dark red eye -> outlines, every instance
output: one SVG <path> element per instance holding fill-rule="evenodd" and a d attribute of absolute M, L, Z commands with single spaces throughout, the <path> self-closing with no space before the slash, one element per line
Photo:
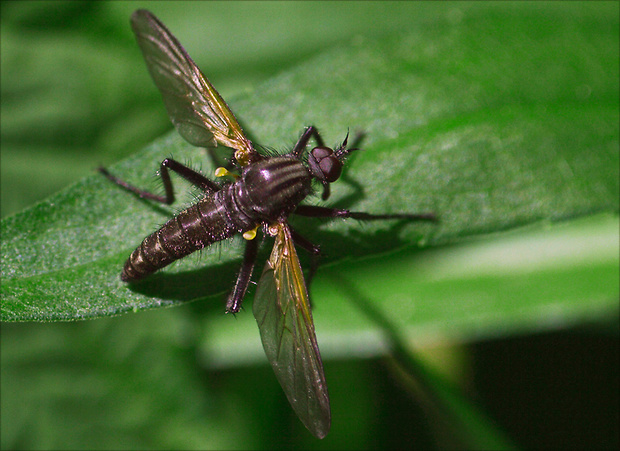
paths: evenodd
<path fill-rule="evenodd" d="M 313 175 L 320 180 L 326 182 L 331 183 L 335 181 L 340 177 L 342 169 L 342 164 L 334 154 L 332 149 L 325 147 L 315 147 L 310 153 L 308 157 L 308 164 Z"/>

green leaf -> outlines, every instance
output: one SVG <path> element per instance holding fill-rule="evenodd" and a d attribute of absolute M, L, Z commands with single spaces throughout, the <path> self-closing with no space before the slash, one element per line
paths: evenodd
<path fill-rule="evenodd" d="M 257 87 L 255 91 L 230 103 L 257 142 L 284 147 L 293 142 L 302 125 L 315 124 L 328 139 L 341 140 L 349 127 L 359 127 L 367 134 L 362 151 L 350 159 L 345 180 L 335 185 L 332 205 L 374 213 L 434 211 L 441 219 L 440 225 L 425 224 L 333 222 L 317 230 L 296 219 L 292 222 L 323 246 L 328 262 L 393 250 L 416 242 L 436 246 L 480 234 L 618 209 L 618 73 L 613 30 L 576 22 L 560 22 L 553 30 L 541 31 L 537 23 L 524 25 L 521 20 L 505 20 L 500 29 L 490 28 L 488 21 L 466 20 L 456 26 L 448 21 L 370 41 L 360 40 L 331 49 Z M 178 264 L 131 289 L 117 279 L 123 261 L 144 236 L 156 229 L 175 210 L 146 205 L 95 174 L 28 210 L 3 221 L 2 320 L 64 320 L 103 316 L 184 302 L 224 293 L 234 278 L 239 252 L 238 246 L 226 246 Z M 160 161 L 170 154 L 182 161 L 206 161 L 202 152 L 186 144 L 174 133 L 110 169 L 133 184 L 149 187 Z M 316 68 L 329 68 L 324 77 L 316 75 Z M 211 174 L 213 168 L 203 163 L 203 171 Z"/>
<path fill-rule="evenodd" d="M 435 361 L 443 346 L 583 326 L 606 333 L 618 315 L 618 7 L 616 3 L 443 4 L 348 2 L 290 4 L 218 3 L 193 3 L 191 8 L 161 2 L 155 11 L 188 49 L 227 100 L 254 141 L 283 150 L 294 143 L 304 125 L 317 125 L 329 144 L 341 141 L 347 131 L 365 131 L 364 151 L 352 156 L 329 204 L 368 212 L 433 211 L 442 216 L 440 225 L 341 221 L 325 224 L 295 219 L 295 226 L 327 254 L 312 286 L 314 316 L 332 399 L 334 428 L 318 446 L 294 417 L 265 360 L 250 308 L 233 318 L 224 316 L 222 298 L 233 282 L 242 251 L 240 239 L 188 258 L 132 289 L 117 280 L 124 260 L 140 241 L 177 210 L 140 202 L 95 174 L 2 223 L 2 321 L 18 321 L 93 318 L 207 298 L 182 308 L 158 310 L 101 321 L 45 324 L 5 323 L 2 328 L 2 448 L 311 448 L 403 448 L 424 439 L 439 422 L 433 416 L 412 422 L 409 389 L 398 389 L 379 361 L 362 358 L 410 352 L 440 369 L 428 385 L 480 430 L 480 438 L 443 447 L 494 448 L 507 446 L 472 404 L 437 387 L 444 378 L 469 386 L 468 366 Z M 10 2 L 2 2 L 2 161 L 3 207 L 16 195 L 55 185 L 47 177 L 76 177 L 110 156 L 89 163 L 83 154 L 134 149 L 133 141 L 158 131 L 166 120 L 162 103 L 149 79 L 127 25 L 133 3 L 18 3 L 47 9 L 23 21 L 28 32 L 6 25 Z M 586 390 L 573 389 L 562 400 L 588 399 L 596 411 L 578 412 L 580 425 L 562 440 L 548 427 L 555 448 L 565 448 L 581 430 L 609 432 L 584 444 L 584 448 L 617 440 L 617 409 L 604 416 L 607 398 L 594 398 L 596 369 L 583 364 L 584 350 L 577 348 L 569 373 L 587 380 Z M 110 170 L 142 187 L 160 189 L 155 173 L 162 158 L 172 155 L 212 173 L 208 158 L 172 133 Z M 80 47 L 56 18 L 71 5 L 82 12 L 71 19 L 83 33 Z M 613 372 L 604 352 L 616 342 L 593 334 L 597 345 L 592 361 Z M 533 402 L 524 396 L 515 403 L 500 401 L 507 409 L 523 404 L 530 415 L 548 400 Z M 525 447 L 541 446 L 540 434 L 514 434 Z M 554 405 L 547 421 L 564 425 L 569 413 Z M 453 439 L 456 423 L 450 420 L 437 441 Z M 5 192 L 5 171 L 17 168 L 10 178 L 21 188 Z M 25 151 L 43 142 L 47 157 Z M 43 22 L 56 25 L 46 34 L 37 34 Z M 9 83 L 8 71 L 28 86 Z M 73 125 L 59 132 L 49 123 Z M 504 417 L 501 426 L 519 430 Z M 501 354 L 504 364 L 515 354 Z M 17 148 L 8 161 L 6 149 Z M 43 109 L 35 100 L 49 100 Z M 69 146 L 74 153 L 58 155 Z"/>

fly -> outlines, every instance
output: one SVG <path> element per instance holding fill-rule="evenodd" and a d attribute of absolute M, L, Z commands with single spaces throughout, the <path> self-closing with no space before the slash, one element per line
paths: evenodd
<path fill-rule="evenodd" d="M 294 411 L 312 434 L 319 438 L 325 437 L 331 425 L 330 404 L 323 366 L 316 338 L 308 294 L 295 244 L 310 252 L 313 257 L 310 275 L 314 273 L 320 249 L 298 234 L 287 222 L 289 215 L 329 218 L 435 220 L 432 214 L 402 214 L 380 215 L 299 204 L 311 193 L 313 182 L 323 186 L 323 199 L 328 199 L 330 184 L 339 178 L 345 158 L 353 149 L 347 149 L 347 139 L 334 149 L 326 147 L 316 127 L 307 127 L 292 150 L 285 155 L 267 156 L 258 152 L 246 136 L 231 110 L 169 30 L 148 10 L 136 10 L 131 17 L 131 24 L 151 76 L 161 93 L 171 121 L 184 139 L 198 147 L 215 147 L 219 144 L 235 150 L 231 162 L 241 170 L 235 181 L 217 184 L 198 172 L 170 158 L 161 163 L 160 172 L 166 195 L 161 196 L 139 189 L 117 178 L 103 168 L 99 169 L 108 179 L 140 197 L 168 204 L 175 200 L 169 171 L 173 171 L 203 191 L 203 197 L 148 236 L 126 261 L 120 277 L 125 283 L 141 279 L 185 256 L 239 233 L 246 239 L 243 261 L 234 286 L 226 301 L 226 312 L 239 313 L 256 263 L 259 240 L 254 239 L 259 229 L 275 239 L 274 246 L 258 283 L 253 309 L 266 355 Z M 308 153 L 306 164 L 301 160 L 311 139 L 318 144 Z M 216 176 L 230 174 L 225 168 L 218 168 Z"/>

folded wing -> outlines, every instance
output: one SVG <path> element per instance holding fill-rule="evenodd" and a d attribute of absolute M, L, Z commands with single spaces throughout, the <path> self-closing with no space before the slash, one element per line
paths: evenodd
<path fill-rule="evenodd" d="M 226 103 L 202 73 L 178 41 L 170 32 L 153 14 L 145 10 L 138 10 L 131 16 L 131 24 L 151 75 L 162 96 L 170 118 L 180 134 L 193 145 L 202 147 L 215 146 L 219 143 L 227 147 L 237 150 L 236 157 L 242 164 L 246 164 L 255 152 L 251 143 L 245 136 L 238 122 Z"/>
<path fill-rule="evenodd" d="M 285 393 L 295 412 L 307 428 L 318 438 L 323 438 L 329 431 L 331 420 L 330 407 L 326 381 L 317 342 L 306 288 L 300 264 L 288 226 L 282 223 L 275 226 L 277 230 L 274 247 L 259 282 L 253 306 L 253 311 L 259 327 L 264 350 Z"/>

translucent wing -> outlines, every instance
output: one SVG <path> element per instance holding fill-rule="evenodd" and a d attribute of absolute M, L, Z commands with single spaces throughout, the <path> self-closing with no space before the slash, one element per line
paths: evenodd
<path fill-rule="evenodd" d="M 321 359 L 317 342 L 305 284 L 301 268 L 288 225 L 278 223 L 274 247 L 259 282 L 253 306 L 253 312 L 258 324 L 265 353 L 292 407 L 305 426 L 318 438 L 323 438 L 329 431 L 331 420 L 329 398 Z"/>
<path fill-rule="evenodd" d="M 223 99 L 202 73 L 178 41 L 170 32 L 153 14 L 146 10 L 136 10 L 131 17 L 131 24 L 151 75 L 162 96 L 170 118 L 180 134 L 191 144 L 203 147 L 214 146 L 218 143 L 236 150 L 235 156 L 242 166 L 247 164 L 256 154 L 251 142 L 247 139 L 235 117 Z"/>

